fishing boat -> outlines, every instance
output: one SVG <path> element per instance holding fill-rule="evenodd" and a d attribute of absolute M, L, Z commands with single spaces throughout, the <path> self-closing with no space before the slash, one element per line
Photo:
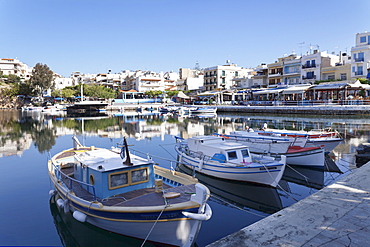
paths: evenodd
<path fill-rule="evenodd" d="M 189 111 L 191 112 L 189 113 L 194 114 L 205 114 L 203 113 L 211 114 L 215 114 L 217 112 L 217 108 L 215 107 L 198 107 Z"/>
<path fill-rule="evenodd" d="M 305 166 L 323 168 L 325 161 L 325 152 L 323 148 L 319 147 L 304 147 L 307 139 L 303 138 L 299 144 L 293 140 L 288 138 L 259 135 L 259 132 L 243 131 L 234 131 L 227 135 L 225 134 L 219 136 L 223 137 L 227 140 L 233 141 L 240 142 L 248 146 L 252 153 L 261 154 L 267 154 L 274 157 L 279 157 L 282 155 L 286 156 L 286 164 Z"/>
<path fill-rule="evenodd" d="M 108 106 L 108 103 L 100 101 L 91 101 L 85 100 L 87 101 L 82 101 L 74 103 L 74 104 L 67 107 L 67 113 L 70 114 L 82 114 L 100 112 L 105 111 L 107 106 Z"/>
<path fill-rule="evenodd" d="M 150 157 L 144 158 L 130 154 L 125 138 L 123 147 L 110 149 L 84 146 L 80 144 L 77 138 L 73 136 L 74 142 L 74 147 L 54 155 L 48 162 L 48 172 L 55 189 L 50 191 L 50 195 L 60 197 L 57 201 L 57 205 L 67 213 L 72 212 L 75 219 L 81 222 L 85 222 L 108 231 L 135 238 L 161 245 L 178 246 L 190 246 L 195 243 L 202 221 L 207 220 L 211 217 L 212 211 L 207 202 L 211 192 L 207 187 L 199 183 L 197 179 L 182 173 L 163 168 L 155 164 Z"/>
<path fill-rule="evenodd" d="M 197 136 L 184 140 L 177 138 L 180 141 L 175 145 L 175 149 L 178 155 L 178 162 L 191 168 L 200 173 L 219 178 L 262 184 L 273 187 L 276 187 L 282 176 L 286 165 L 286 158 L 282 155 L 280 161 L 275 160 L 275 158 L 269 156 L 257 155 L 252 156 L 247 146 L 234 142 L 226 142 L 224 138 L 215 136 Z"/>
<path fill-rule="evenodd" d="M 296 140 L 300 140 L 307 139 L 305 146 L 308 147 L 323 147 L 326 152 L 330 152 L 344 140 L 340 137 L 338 132 L 334 131 L 318 130 L 303 131 L 289 130 L 283 130 L 264 128 L 261 130 L 257 130 L 259 135 L 270 136 L 278 136 L 288 138 L 293 141 Z"/>

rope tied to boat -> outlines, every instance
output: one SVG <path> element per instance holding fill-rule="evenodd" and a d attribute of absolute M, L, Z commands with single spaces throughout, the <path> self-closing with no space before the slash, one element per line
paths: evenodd
<path fill-rule="evenodd" d="M 142 244 L 141 243 L 141 247 L 143 247 L 150 235 L 155 226 L 160 218 L 164 211 L 169 205 L 167 201 L 165 196 L 164 195 L 164 190 L 162 190 L 162 193 L 165 205 L 164 207 L 157 218 L 147 235 Z"/>

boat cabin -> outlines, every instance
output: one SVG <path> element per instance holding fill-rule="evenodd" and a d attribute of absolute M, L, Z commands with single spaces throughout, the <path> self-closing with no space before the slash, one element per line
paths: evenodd
<path fill-rule="evenodd" d="M 103 149 L 93 149 L 93 150 L 80 153 L 74 156 L 75 160 L 74 171 L 74 175 L 75 179 L 82 181 L 88 184 L 94 185 L 97 198 L 105 198 L 129 191 L 140 189 L 153 187 L 155 184 L 153 163 L 148 163 L 148 161 L 139 157 L 132 158 L 131 161 L 134 165 L 129 165 L 123 164 L 123 160 L 120 156 L 119 152 L 115 152 L 111 150 Z M 84 188 L 92 193 L 91 189 L 86 188 L 89 186 L 83 186 Z"/>
<path fill-rule="evenodd" d="M 248 147 L 239 143 L 231 142 L 226 142 L 224 138 L 215 136 L 197 136 L 188 139 L 188 147 L 190 151 L 201 153 L 212 158 L 210 159 L 222 163 L 230 162 L 233 163 L 243 163 L 243 164 L 252 162 L 252 160 L 249 149 Z"/>

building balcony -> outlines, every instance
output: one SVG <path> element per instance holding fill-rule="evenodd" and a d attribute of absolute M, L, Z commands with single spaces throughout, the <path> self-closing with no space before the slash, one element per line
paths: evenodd
<path fill-rule="evenodd" d="M 358 71 L 353 73 L 356 75 L 363 75 L 363 72 L 362 71 Z"/>
<path fill-rule="evenodd" d="M 269 74 L 268 77 L 277 77 L 282 76 L 282 73 L 277 73 L 273 74 Z"/>
<path fill-rule="evenodd" d="M 316 64 L 313 64 L 309 65 L 302 65 L 302 69 L 312 68 L 316 68 Z"/>
<path fill-rule="evenodd" d="M 308 79 L 316 79 L 316 75 L 311 75 L 313 76 L 302 76 L 302 78 L 303 80 Z"/>
<path fill-rule="evenodd" d="M 364 58 L 358 58 L 354 60 L 356 61 L 354 62 L 364 62 Z"/>

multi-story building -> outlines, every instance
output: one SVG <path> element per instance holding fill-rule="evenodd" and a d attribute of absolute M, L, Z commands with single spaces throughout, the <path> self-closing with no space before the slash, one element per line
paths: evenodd
<path fill-rule="evenodd" d="M 301 57 L 296 55 L 297 54 L 292 54 L 288 56 L 283 58 L 283 76 L 282 83 L 280 84 L 286 85 L 290 85 L 297 84 L 301 83 L 301 68 L 302 66 L 301 61 Z"/>
<path fill-rule="evenodd" d="M 242 76 L 247 75 L 248 71 L 248 70 L 238 66 L 236 64 L 232 64 L 228 63 L 228 64 L 220 66 L 209 67 L 204 69 L 204 87 L 205 91 L 211 91 L 217 89 L 223 89 L 221 90 L 229 89 L 236 86 L 235 85 L 233 79 Z"/>
<path fill-rule="evenodd" d="M 179 71 L 179 78 L 177 81 L 177 86 L 178 90 L 186 91 L 189 90 L 193 91 L 197 90 L 201 90 L 203 88 L 204 78 L 203 72 L 201 70 L 197 69 L 184 68 L 180 68 Z"/>
<path fill-rule="evenodd" d="M 134 73 L 128 77 L 126 78 L 126 82 L 131 89 L 134 89 L 139 92 L 154 91 L 165 91 L 166 87 L 165 79 L 164 74 L 163 72 L 158 73 L 151 71 L 141 71 L 139 70 Z"/>
<path fill-rule="evenodd" d="M 325 51 L 321 52 L 318 50 L 314 50 L 312 54 L 303 55 L 301 60 L 302 66 L 301 74 L 303 83 L 308 83 L 312 84 L 316 81 L 321 79 L 321 68 L 324 67 L 335 66 L 335 64 L 339 62 L 339 55 L 329 54 Z"/>
<path fill-rule="evenodd" d="M 321 79 L 323 80 L 342 81 L 346 81 L 351 79 L 351 57 L 347 56 L 347 54 L 346 53 L 342 53 L 338 56 L 340 56 L 340 61 L 333 66 L 322 67 L 321 70 Z"/>
<path fill-rule="evenodd" d="M 251 77 L 251 81 L 249 84 L 251 89 L 252 88 L 256 88 L 267 87 L 268 85 L 268 69 L 266 64 L 262 63 L 262 64 L 254 68 L 253 76 Z"/>
<path fill-rule="evenodd" d="M 6 58 L 2 58 L 0 61 L 0 71 L 5 75 L 15 75 L 21 78 L 22 81 L 26 81 L 30 79 L 30 77 L 32 74 L 32 70 L 33 68 L 28 66 L 27 64 L 23 63 L 17 59 Z"/>
<path fill-rule="evenodd" d="M 351 61 L 351 78 L 355 79 L 358 78 L 369 78 L 370 80 L 370 34 L 369 32 L 366 32 L 362 33 L 357 33 L 356 36 L 356 46 L 351 49 L 352 58 Z"/>
<path fill-rule="evenodd" d="M 268 72 L 268 85 L 276 85 L 281 84 L 283 76 L 283 58 L 278 58 L 278 61 L 276 61 L 273 63 L 267 64 Z"/>

